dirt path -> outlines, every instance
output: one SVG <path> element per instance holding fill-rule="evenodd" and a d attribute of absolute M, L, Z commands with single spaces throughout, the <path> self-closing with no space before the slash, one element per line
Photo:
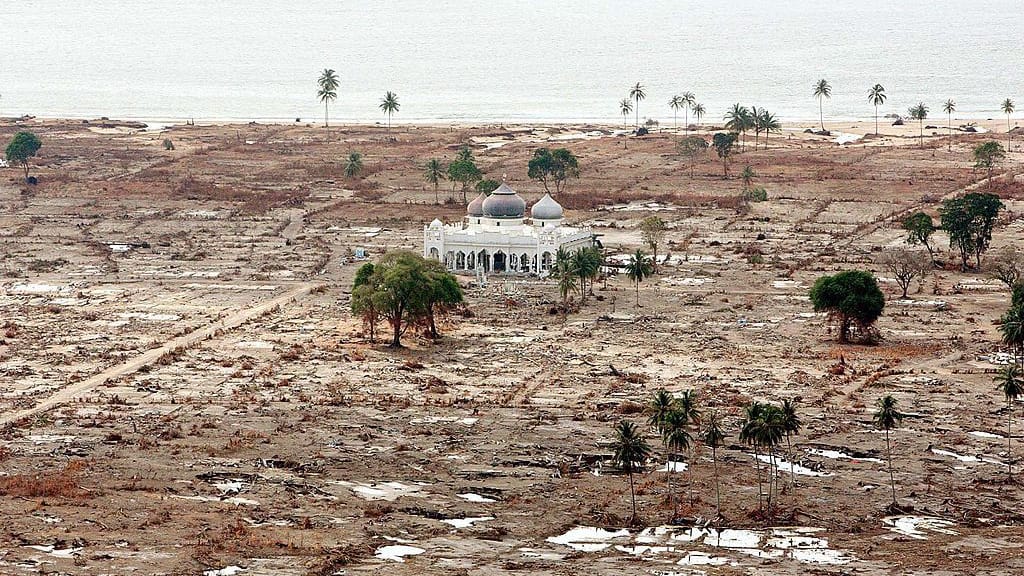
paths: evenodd
<path fill-rule="evenodd" d="M 49 410 L 63 403 L 73 400 L 82 394 L 87 393 L 113 379 L 133 373 L 145 366 L 152 364 L 165 354 L 180 348 L 185 348 L 212 337 L 217 331 L 230 330 L 279 306 L 286 304 L 309 293 L 318 284 L 312 283 L 303 283 L 267 301 L 239 311 L 187 334 L 171 339 L 160 347 L 151 349 L 137 357 L 109 368 L 98 374 L 65 387 L 39 402 L 33 407 L 6 414 L 0 415 L 0 428 L 10 425 L 20 420 Z"/>

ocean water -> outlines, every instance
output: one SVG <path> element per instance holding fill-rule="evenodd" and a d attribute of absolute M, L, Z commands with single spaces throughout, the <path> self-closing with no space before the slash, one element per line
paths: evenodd
<path fill-rule="evenodd" d="M 904 113 L 909 106 L 923 100 L 935 118 L 945 118 L 940 106 L 949 97 L 957 101 L 959 118 L 1000 118 L 999 102 L 1014 97 L 1024 114 L 1024 51 L 1021 47 L 1022 0 L 745 0 L 543 1 L 509 0 L 405 0 L 362 2 L 341 0 L 13 0 L 0 3 L 0 115 L 229 120 L 322 121 L 323 108 L 314 97 L 319 70 L 334 67 L 342 82 L 331 116 L 342 122 L 385 120 L 377 105 L 387 89 L 398 93 L 402 107 L 394 122 L 573 121 L 622 122 L 617 104 L 639 80 L 646 88 L 647 98 L 640 102 L 639 115 L 671 123 L 670 96 L 689 90 L 707 107 L 706 121 L 718 120 L 732 102 L 768 107 L 785 121 L 817 119 L 819 106 L 811 93 L 817 78 L 828 78 L 834 90 L 823 111 L 830 118 L 869 118 L 874 111 L 865 98 L 870 85 L 882 83 L 890 97 L 879 113 Z"/>

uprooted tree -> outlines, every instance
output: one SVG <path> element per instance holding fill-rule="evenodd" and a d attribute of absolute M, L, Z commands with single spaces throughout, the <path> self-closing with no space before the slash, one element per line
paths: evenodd
<path fill-rule="evenodd" d="M 816 312 L 827 312 L 830 319 L 838 324 L 838 342 L 848 343 L 851 331 L 854 326 L 862 337 L 869 337 L 875 322 L 881 314 L 885 304 L 884 297 L 874 276 L 866 271 L 853 270 L 819 278 L 811 288 L 810 297 Z"/>
<path fill-rule="evenodd" d="M 394 251 L 386 254 L 375 264 L 365 264 L 357 273 L 354 284 L 351 304 L 352 312 L 363 319 L 370 328 L 372 340 L 376 321 L 385 320 L 392 329 L 391 347 L 402 347 L 401 338 L 410 326 L 421 326 L 427 328 L 431 337 L 438 337 L 435 320 L 438 315 L 450 310 L 463 302 L 463 295 L 455 278 L 444 269 L 440 262 L 429 260 L 409 251 Z"/>

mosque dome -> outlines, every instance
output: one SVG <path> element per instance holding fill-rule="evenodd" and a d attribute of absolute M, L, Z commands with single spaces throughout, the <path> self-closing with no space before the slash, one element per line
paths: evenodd
<path fill-rule="evenodd" d="M 525 213 L 526 203 L 513 189 L 503 182 L 499 187 L 490 194 L 482 203 L 483 215 L 492 218 L 522 218 Z"/>
<path fill-rule="evenodd" d="M 478 217 L 483 215 L 483 204 L 487 197 L 483 192 L 481 194 L 467 205 L 467 216 Z"/>
<path fill-rule="evenodd" d="M 431 223 L 430 222 L 429 228 L 434 229 L 438 229 L 443 228 L 443 224 L 440 220 L 435 218 Z"/>
<path fill-rule="evenodd" d="M 539 220 L 559 220 L 563 218 L 564 212 L 562 206 L 553 199 L 549 194 L 545 194 L 539 201 L 534 204 L 531 210 L 531 218 Z"/>

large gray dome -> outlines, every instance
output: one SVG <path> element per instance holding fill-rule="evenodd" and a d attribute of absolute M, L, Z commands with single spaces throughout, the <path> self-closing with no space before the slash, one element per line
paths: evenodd
<path fill-rule="evenodd" d="M 480 193 L 477 198 L 470 202 L 467 207 L 467 215 L 469 216 L 478 217 L 483 215 L 483 204 L 486 197 L 485 193 Z"/>
<path fill-rule="evenodd" d="M 503 182 L 499 187 L 490 194 L 483 202 L 482 207 L 484 216 L 492 218 L 522 218 L 525 213 L 526 203 L 515 191 Z"/>
<path fill-rule="evenodd" d="M 555 201 L 549 194 L 545 194 L 539 201 L 534 204 L 531 210 L 531 218 L 539 220 L 558 220 L 563 218 L 564 212 L 562 206 Z"/>

